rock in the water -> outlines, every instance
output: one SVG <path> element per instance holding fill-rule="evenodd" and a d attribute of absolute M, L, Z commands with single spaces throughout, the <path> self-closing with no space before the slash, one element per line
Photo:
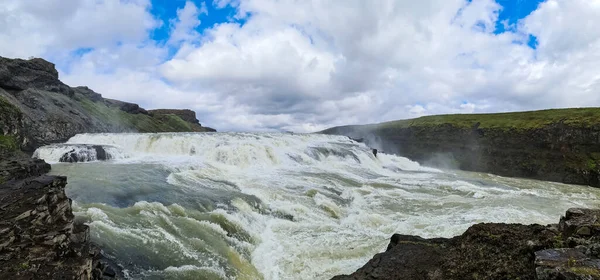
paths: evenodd
<path fill-rule="evenodd" d="M 114 157 L 109 153 L 106 150 L 103 146 L 97 145 L 74 145 L 74 148 L 62 155 L 58 162 L 62 162 L 74 163 L 81 162 L 86 162 L 99 160 L 100 161 L 109 160 Z"/>

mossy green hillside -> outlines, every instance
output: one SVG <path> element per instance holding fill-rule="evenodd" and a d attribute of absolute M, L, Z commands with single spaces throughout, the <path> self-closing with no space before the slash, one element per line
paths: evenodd
<path fill-rule="evenodd" d="M 580 184 L 600 187 L 600 148 L 597 143 L 600 138 L 600 108 L 572 108 L 522 112 L 483 114 L 463 114 L 428 116 L 413 119 L 393 121 L 376 124 L 334 127 L 321 132 L 327 134 L 341 134 L 357 139 L 363 138 L 367 145 L 374 145 L 384 151 L 395 152 L 422 163 L 443 167 L 448 166 L 448 161 L 452 161 L 452 167 L 473 171 L 494 173 L 498 175 L 531 178 L 574 184 Z"/>
<path fill-rule="evenodd" d="M 484 114 L 460 114 L 444 115 L 426 116 L 414 119 L 403 120 L 387 122 L 379 124 L 367 125 L 372 128 L 402 128 L 423 126 L 428 127 L 449 124 L 455 127 L 462 128 L 471 128 L 474 124 L 479 123 L 479 128 L 521 129 L 529 129 L 540 128 L 552 124 L 561 122 L 567 125 L 578 127 L 584 127 L 594 125 L 600 125 L 600 108 L 572 108 L 568 109 L 553 109 L 536 111 Z"/>
<path fill-rule="evenodd" d="M 192 131 L 190 124 L 186 122 L 176 115 L 164 115 L 155 117 L 143 114 L 132 114 L 122 111 L 121 108 L 108 106 L 102 102 L 95 102 L 82 96 L 79 101 L 82 106 L 90 115 L 111 126 L 119 128 L 124 131 L 149 132 L 187 132 Z"/>

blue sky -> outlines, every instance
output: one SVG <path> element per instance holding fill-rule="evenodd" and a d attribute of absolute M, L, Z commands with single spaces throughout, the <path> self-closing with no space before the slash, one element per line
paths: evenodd
<path fill-rule="evenodd" d="M 33 1 L 6 0 L 0 8 L 0 18 L 11 18 L 0 30 L 0 55 L 8 57 L 42 57 L 57 64 L 61 80 L 73 86 L 85 85 L 107 97 L 137 103 L 146 108 L 187 108 L 195 110 L 201 123 L 225 131 L 283 131 L 310 132 L 337 125 L 380 122 L 435 114 L 500 112 L 554 108 L 600 106 L 600 27 L 600 3 L 596 0 L 326 0 L 216 0 L 223 8 L 218 8 L 213 1 L 185 0 L 46 0 L 46 6 Z M 245 14 L 241 20 L 235 17 L 240 10 Z"/>
<path fill-rule="evenodd" d="M 218 9 L 216 3 L 211 0 L 206 1 L 198 0 L 151 0 L 152 5 L 150 12 L 164 23 L 160 28 L 151 31 L 150 38 L 156 42 L 163 43 L 169 39 L 170 33 L 170 26 L 169 22 L 177 17 L 177 10 L 183 8 L 187 1 L 194 3 L 197 7 L 206 7 L 207 13 L 200 16 L 201 23 L 196 30 L 201 33 L 203 30 L 211 28 L 220 23 L 231 22 L 244 23 L 245 19 L 239 19 L 235 17 L 238 10 L 230 5 Z M 538 5 L 545 0 L 496 0 L 497 3 L 502 6 L 496 26 L 495 34 L 499 34 L 507 31 L 512 31 L 519 20 L 523 19 L 537 9 Z M 537 44 L 537 37 L 530 35 L 527 43 L 531 48 L 535 49 Z M 171 56 L 177 49 L 171 49 Z M 509 30 L 504 27 L 509 25 Z M 474 0 L 466 0 L 471 3 Z M 88 48 L 83 50 L 87 52 Z"/>
<path fill-rule="evenodd" d="M 178 9 L 182 9 L 186 5 L 186 0 L 151 0 L 152 6 L 151 13 L 166 23 L 160 28 L 153 31 L 151 38 L 157 41 L 163 41 L 168 40 L 169 34 L 169 20 L 176 18 Z M 194 3 L 197 7 L 202 7 L 204 3 L 208 13 L 201 15 L 201 25 L 197 28 L 200 32 L 207 28 L 213 27 L 215 24 L 232 21 L 236 21 L 235 17 L 236 9 L 230 6 L 219 9 L 214 5 L 213 1 L 209 1 L 191 0 L 190 2 Z"/>
<path fill-rule="evenodd" d="M 503 7 L 499 14 L 499 19 L 496 25 L 496 34 L 501 33 L 505 31 L 505 27 L 503 23 L 505 21 L 510 25 L 515 25 L 519 20 L 524 18 L 533 12 L 544 0 L 497 0 L 495 1 Z M 157 41 L 164 41 L 168 39 L 169 35 L 169 28 L 168 21 L 177 17 L 177 10 L 185 6 L 186 0 L 151 0 L 152 5 L 151 13 L 164 22 L 167 23 L 160 28 L 153 31 L 151 38 Z M 237 11 L 234 7 L 228 5 L 224 8 L 218 9 L 213 1 L 187 0 L 194 3 L 199 7 L 204 3 L 209 13 L 201 16 L 201 24 L 198 28 L 199 31 L 215 26 L 214 24 L 232 21 L 240 21 L 234 17 Z M 467 1 L 472 2 L 472 0 Z"/>
<path fill-rule="evenodd" d="M 503 23 L 505 20 L 509 26 L 517 24 L 518 21 L 526 17 L 534 11 L 535 11 L 540 3 L 545 2 L 542 0 L 496 0 L 503 8 L 499 14 L 499 19 L 496 25 L 496 33 L 500 33 L 505 32 L 505 26 Z M 528 45 L 533 48 L 536 48 L 537 43 L 537 39 L 534 35 L 530 35 Z"/>

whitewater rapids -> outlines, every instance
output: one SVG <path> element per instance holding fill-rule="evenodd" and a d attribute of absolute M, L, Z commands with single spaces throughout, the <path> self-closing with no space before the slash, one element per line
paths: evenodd
<path fill-rule="evenodd" d="M 353 272 L 386 247 L 392 234 L 397 233 L 430 237 L 448 237 L 460 234 L 472 224 L 481 222 L 534 223 L 553 223 L 569 207 L 599 207 L 600 190 L 591 188 L 539 181 L 507 178 L 486 174 L 440 170 L 421 166 L 405 158 L 379 153 L 376 158 L 368 147 L 341 136 L 301 134 L 218 133 L 163 133 L 159 134 L 78 134 L 64 144 L 42 147 L 33 154 L 53 164 L 52 174 L 68 176 L 67 194 L 74 200 L 75 215 L 90 224 L 92 240 L 120 264 L 130 279 L 327 279 L 335 275 Z M 112 160 L 81 163 L 57 163 L 64 152 L 76 149 L 82 144 L 106 146 Z"/>

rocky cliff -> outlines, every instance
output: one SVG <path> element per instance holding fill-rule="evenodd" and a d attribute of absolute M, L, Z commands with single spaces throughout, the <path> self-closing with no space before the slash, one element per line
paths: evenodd
<path fill-rule="evenodd" d="M 43 175 L 50 170 L 50 165 L 41 160 L 31 159 L 17 152 L 8 160 L 0 159 L 0 279 L 112 279 L 121 276 L 102 259 L 101 251 L 89 242 L 89 229 L 85 224 L 75 222 L 70 200 L 65 193 L 66 178 Z"/>
<path fill-rule="evenodd" d="M 150 112 L 135 104 L 106 98 L 86 87 L 69 87 L 60 81 L 54 65 L 42 59 L 21 60 L 0 57 L 0 279 L 111 279 L 124 277 L 119 269 L 102 256 L 101 251 L 89 242 L 89 227 L 75 221 L 71 206 L 71 200 L 65 195 L 66 177 L 46 176 L 51 167 L 43 161 L 30 158 L 25 152 L 31 152 L 39 146 L 57 142 L 63 142 L 78 133 L 111 132 L 202 132 L 215 130 L 201 126 L 193 111 L 177 110 Z M 96 157 L 101 157 L 102 147 L 91 146 Z M 66 153 L 67 161 L 79 161 Z"/>
<path fill-rule="evenodd" d="M 600 108 L 583 108 L 581 109 L 562 109 L 513 113 L 429 116 L 416 119 L 391 122 L 371 125 L 334 127 L 321 133 L 345 135 L 355 139 L 364 141 L 367 145 L 385 152 L 398 154 L 427 165 L 491 173 L 505 176 L 530 178 L 574 184 L 588 185 L 600 188 Z"/>
<path fill-rule="evenodd" d="M 352 274 L 334 277 L 335 280 L 366 279 L 416 279 L 443 280 L 492 279 L 585 280 L 600 279 L 600 210 L 580 209 L 569 209 L 558 224 L 544 226 L 540 225 L 498 224 L 479 224 L 471 226 L 466 232 L 453 238 L 442 238 L 426 239 L 416 236 L 401 235 L 397 234 L 392 237 L 386 251 L 376 255 L 364 266 Z"/>
<path fill-rule="evenodd" d="M 111 99 L 105 99 L 101 95 L 86 87 L 70 87 L 61 82 L 58 77 L 58 73 L 53 64 L 42 59 L 37 58 L 28 60 L 0 58 L 0 145 L 15 145 L 25 151 L 30 152 L 42 145 L 59 142 L 63 142 L 78 133 L 108 132 L 193 132 L 214 131 L 214 129 L 202 127 L 196 118 L 193 110 L 182 114 L 172 111 L 174 113 L 152 114 L 135 104 Z"/>
<path fill-rule="evenodd" d="M 216 130 L 212 128 L 206 127 L 202 127 L 199 121 L 196 117 L 196 113 L 194 111 L 187 109 L 180 109 L 182 110 L 174 109 L 158 109 L 154 110 L 149 110 L 148 113 L 152 116 L 158 119 L 167 122 L 174 118 L 176 122 L 178 117 L 179 118 L 184 121 L 188 123 L 189 126 L 192 131 L 201 132 L 215 132 Z"/>

